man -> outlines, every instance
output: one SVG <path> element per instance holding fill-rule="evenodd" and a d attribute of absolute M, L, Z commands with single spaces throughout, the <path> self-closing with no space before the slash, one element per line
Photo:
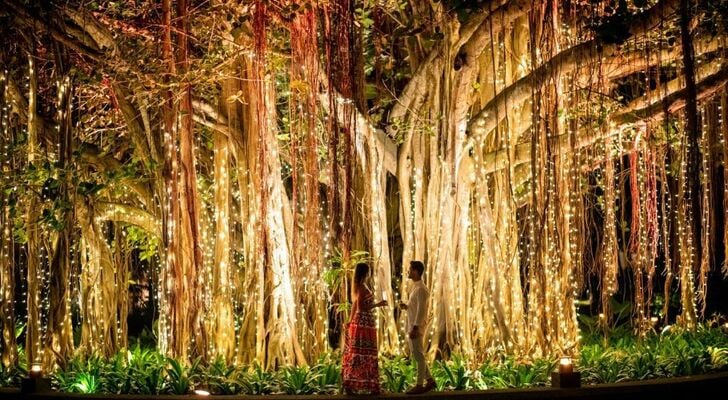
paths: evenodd
<path fill-rule="evenodd" d="M 431 390 L 435 387 L 435 382 L 430 372 L 425 358 L 423 341 L 428 313 L 428 307 L 429 293 L 422 279 L 425 267 L 422 261 L 411 261 L 407 277 L 413 281 L 413 286 L 410 291 L 409 300 L 408 304 L 402 303 L 400 305 L 401 309 L 407 311 L 407 332 L 411 355 L 417 365 L 417 381 L 415 386 L 406 393 L 409 394 L 419 394 L 427 392 Z"/>

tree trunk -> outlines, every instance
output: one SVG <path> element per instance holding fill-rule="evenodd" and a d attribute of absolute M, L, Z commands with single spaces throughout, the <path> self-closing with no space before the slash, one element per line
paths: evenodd
<path fill-rule="evenodd" d="M 687 0 L 680 0 L 680 26 L 686 94 L 686 141 L 685 160 L 687 169 L 684 184 L 687 191 L 682 199 L 685 203 L 685 221 L 689 225 L 687 244 L 691 258 L 682 266 L 681 271 L 698 271 L 701 264 L 702 252 L 701 196 L 700 173 L 701 162 L 700 145 L 701 132 L 698 120 L 697 99 L 697 93 L 695 77 L 695 66 L 693 44 L 690 35 L 690 25 L 692 18 L 692 3 Z M 696 311 L 694 307 L 694 300 L 692 290 L 685 287 L 693 285 L 691 272 L 681 273 L 682 303 L 683 307 L 682 322 L 687 329 L 694 329 L 696 325 Z"/>
<path fill-rule="evenodd" d="M 41 321 L 41 296 L 43 273 L 40 258 L 41 246 L 39 216 L 40 218 L 38 198 L 32 189 L 28 197 L 26 211 L 25 224 L 27 239 L 27 312 L 28 316 L 26 330 L 26 356 L 29 363 L 40 363 L 43 359 Z M 38 124 L 37 106 L 38 98 L 37 94 L 38 88 L 37 76 L 34 55 L 29 55 L 29 88 L 28 111 L 28 166 L 32 165 L 37 168 L 36 157 L 39 152 L 38 145 L 39 123 Z"/>
<path fill-rule="evenodd" d="M 220 133 L 214 133 L 214 173 L 215 191 L 214 195 L 215 213 L 215 241 L 213 267 L 213 276 L 212 303 L 215 307 L 210 310 L 212 323 L 210 343 L 216 356 L 220 356 L 227 360 L 232 359 L 235 347 L 234 314 L 232 298 L 231 272 L 233 268 L 230 257 L 230 231 L 229 220 L 231 216 L 230 211 L 230 171 L 229 142 L 227 137 Z M 226 90 L 227 84 L 223 90 L 223 100 L 226 94 L 232 95 L 231 90 Z M 220 105 L 225 106 L 227 101 Z"/>
<path fill-rule="evenodd" d="M 5 370 L 16 368 L 18 359 L 17 346 L 15 332 L 15 289 L 16 269 L 12 228 L 14 224 L 11 215 L 11 198 L 16 190 L 0 192 L 0 340 L 2 351 L 0 355 L 0 363 Z M 3 71 L 0 75 L 0 126 L 4 127 L 0 133 L 0 146 L 7 148 L 13 143 L 14 137 L 11 125 L 9 107 L 10 100 L 7 85 L 7 75 Z M 12 158 L 4 151 L 0 156 L 0 172 L 3 178 L 10 180 L 13 173 L 13 166 Z"/>
<path fill-rule="evenodd" d="M 46 338 L 46 348 L 52 349 L 52 353 L 45 355 L 52 360 L 45 362 L 49 365 L 57 364 L 63 366 L 67 360 L 71 358 L 74 350 L 73 331 L 71 316 L 71 293 L 70 289 L 72 233 L 74 228 L 75 218 L 72 206 L 74 202 L 70 193 L 70 180 L 66 174 L 60 186 L 60 196 L 69 207 L 63 211 L 61 219 L 63 227 L 59 233 L 55 253 L 52 258 L 50 280 L 50 309 L 48 324 L 49 333 Z M 71 165 L 73 124 L 72 124 L 73 83 L 67 74 L 59 84 L 58 122 L 60 143 L 59 150 L 59 166 L 63 171 Z"/>

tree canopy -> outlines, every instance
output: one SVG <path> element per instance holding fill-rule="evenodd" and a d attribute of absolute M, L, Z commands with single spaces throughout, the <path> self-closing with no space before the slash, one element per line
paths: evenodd
<path fill-rule="evenodd" d="M 632 301 L 632 325 L 638 333 L 651 329 L 657 319 L 691 328 L 708 310 L 708 277 L 725 265 L 726 122 L 726 1 L 651 0 L 487 1 L 401 0 L 161 0 L 65 1 L 0 0 L 1 119 L 0 310 L 2 363 L 9 365 L 16 360 L 15 325 L 26 321 L 25 348 L 29 359 L 47 364 L 62 363 L 75 351 L 111 355 L 128 344 L 129 292 L 144 291 L 154 306 L 154 334 L 161 351 L 182 359 L 220 357 L 237 362 L 259 361 L 267 366 L 305 363 L 339 344 L 348 309 L 350 267 L 362 259 L 372 263 L 375 295 L 394 304 L 407 293 L 406 271 L 410 260 L 424 260 L 431 301 L 428 346 L 431 356 L 445 357 L 452 352 L 533 356 L 578 352 L 578 302 L 588 296 L 590 310 L 611 324 L 613 298 L 619 293 Z M 400 353 L 404 336 L 400 311 L 393 308 L 379 315 L 380 349 Z"/>

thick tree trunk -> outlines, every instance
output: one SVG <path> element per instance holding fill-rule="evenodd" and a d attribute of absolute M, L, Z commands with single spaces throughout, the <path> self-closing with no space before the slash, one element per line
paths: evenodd
<path fill-rule="evenodd" d="M 40 260 L 41 244 L 41 234 L 39 221 L 40 217 L 38 199 L 34 191 L 30 189 L 27 202 L 25 224 L 27 239 L 27 313 L 26 342 L 25 346 L 28 363 L 38 363 L 43 361 L 41 322 L 41 296 L 43 273 Z M 34 55 L 29 55 L 29 80 L 28 117 L 28 165 L 34 165 L 37 169 L 36 158 L 39 152 L 38 143 L 39 126 L 37 112 L 38 94 L 38 85 L 35 59 Z"/>
<path fill-rule="evenodd" d="M 45 356 L 51 358 L 46 363 L 50 365 L 58 364 L 62 366 L 74 353 L 73 330 L 71 316 L 71 293 L 70 288 L 72 234 L 75 222 L 74 210 L 70 207 L 62 213 L 61 220 L 64 226 L 59 233 L 55 253 L 52 257 L 50 279 L 50 310 L 48 320 L 49 333 L 46 337 L 46 348 L 53 350 Z M 72 138 L 73 126 L 72 121 L 73 85 L 69 76 L 65 76 L 59 86 L 58 118 L 57 122 L 59 129 L 59 168 L 64 169 L 68 168 L 71 162 L 72 150 Z M 71 197 L 70 180 L 66 177 L 60 185 L 60 195 L 66 204 L 70 205 L 74 203 Z"/>
<path fill-rule="evenodd" d="M 180 319 L 186 332 L 184 336 L 190 338 L 192 346 L 192 355 L 207 358 L 207 333 L 202 322 L 204 314 L 202 299 L 204 286 L 202 281 L 203 261 L 201 246 L 202 242 L 199 225 L 201 219 L 199 199 L 197 189 L 197 178 L 194 149 L 194 139 L 192 115 L 192 85 L 184 75 L 189 71 L 189 5 L 187 0 L 178 0 L 177 7 L 178 34 L 177 39 L 177 63 L 183 80 L 179 109 L 180 124 L 179 129 L 180 175 L 180 190 L 179 194 L 180 212 L 177 223 L 179 228 L 180 251 L 182 275 L 177 277 L 182 285 L 177 288 L 185 303 Z M 187 355 L 185 350 L 181 355 Z"/>
<path fill-rule="evenodd" d="M 233 313 L 231 272 L 235 266 L 231 264 L 230 229 L 229 221 L 231 217 L 229 204 L 230 200 L 230 169 L 229 142 L 226 136 L 219 133 L 214 133 L 214 173 L 215 191 L 214 195 L 215 213 L 215 241 L 213 267 L 212 300 L 214 308 L 210 310 L 212 324 L 210 341 L 214 354 L 228 360 L 232 359 L 235 345 L 234 317 Z M 232 95 L 229 90 L 223 90 L 223 99 L 226 93 Z"/>
<path fill-rule="evenodd" d="M 111 357 L 121 349 L 118 336 L 120 324 L 119 307 L 121 303 L 119 296 L 119 285 L 126 287 L 127 282 L 120 282 L 111 251 L 107 243 L 101 222 L 95 218 L 94 206 L 91 200 L 86 199 L 77 203 L 77 209 L 79 224 L 81 231 L 81 240 L 79 248 L 80 272 L 80 293 L 79 304 L 81 324 L 81 337 L 79 350 L 86 354 L 98 354 L 104 357 Z"/>
<path fill-rule="evenodd" d="M 692 18 L 692 2 L 688 0 L 680 0 L 680 31 L 681 37 L 686 96 L 686 107 L 685 112 L 687 122 L 685 128 L 686 140 L 685 161 L 687 165 L 685 186 L 688 191 L 682 199 L 686 203 L 685 220 L 689 226 L 687 247 L 694 247 L 691 258 L 687 261 L 691 268 L 682 267 L 681 271 L 685 270 L 698 271 L 701 264 L 702 252 L 702 226 L 700 170 L 701 166 L 700 141 L 701 136 L 698 118 L 694 52 L 690 29 L 690 25 Z M 692 290 L 685 286 L 693 286 L 692 273 L 684 273 L 681 280 L 682 302 L 683 307 L 682 322 L 687 329 L 694 329 L 696 325 L 696 311 L 694 307 L 694 300 Z"/>
<path fill-rule="evenodd" d="M 14 224 L 11 214 L 11 197 L 15 191 L 8 190 L 0 192 L 0 340 L 2 351 L 0 355 L 0 363 L 5 370 L 16 368 L 18 359 L 17 346 L 15 332 L 15 288 L 16 270 L 13 237 L 11 228 Z M 14 141 L 10 117 L 10 99 L 6 72 L 0 72 L 0 126 L 4 127 L 0 133 L 0 146 L 7 149 Z M 4 179 L 10 179 L 14 167 L 11 156 L 3 151 L 0 155 L 0 173 Z"/>

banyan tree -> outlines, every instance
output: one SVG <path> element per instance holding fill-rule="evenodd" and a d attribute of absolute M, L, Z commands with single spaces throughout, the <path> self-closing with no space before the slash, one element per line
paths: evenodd
<path fill-rule="evenodd" d="M 614 298 L 631 301 L 631 324 L 636 333 L 645 333 L 658 321 L 693 329 L 706 314 L 709 279 L 723 280 L 728 232 L 725 228 L 728 74 L 725 58 L 728 15 L 726 1 L 651 0 L 487 1 L 403 0 L 197 0 L 45 1 L 0 0 L 0 122 L 0 204 L 0 349 L 5 367 L 16 363 L 20 346 L 31 361 L 60 366 L 75 353 L 109 356 L 129 345 L 128 316 L 145 301 L 153 314 L 151 328 L 161 352 L 182 359 L 221 357 L 234 363 L 305 364 L 340 345 L 342 326 L 347 317 L 351 266 L 362 259 L 372 264 L 374 293 L 394 306 L 408 291 L 406 273 L 410 260 L 424 260 L 431 307 L 426 341 L 430 357 L 446 357 L 456 351 L 479 359 L 501 353 L 529 357 L 579 352 L 578 307 L 584 306 L 609 325 Z M 380 351 L 404 353 L 403 318 L 397 306 L 379 312 Z"/>

